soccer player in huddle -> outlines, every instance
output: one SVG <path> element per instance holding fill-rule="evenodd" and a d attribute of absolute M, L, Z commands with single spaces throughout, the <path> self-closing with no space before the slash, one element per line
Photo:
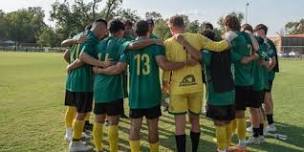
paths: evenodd
<path fill-rule="evenodd" d="M 273 100 L 271 92 L 272 91 L 273 81 L 275 78 L 275 73 L 278 72 L 279 72 L 279 67 L 278 63 L 277 52 L 276 48 L 274 44 L 271 40 L 266 37 L 268 31 L 268 27 L 263 24 L 260 24 L 255 27 L 255 31 L 256 35 L 264 40 L 264 42 L 267 46 L 267 53 L 269 57 L 270 57 L 272 61 L 268 71 L 267 74 L 267 86 L 268 86 L 265 92 L 264 108 L 268 124 L 269 125 L 265 128 L 266 130 L 267 131 L 274 132 L 277 130 L 274 124 L 273 115 Z"/>
<path fill-rule="evenodd" d="M 87 33 L 87 39 L 81 46 L 77 46 L 82 48 L 75 49 L 77 50 L 71 54 L 71 58 L 76 60 L 72 61 L 80 67 L 74 70 L 73 74 L 71 73 L 71 77 L 67 78 L 71 81 L 67 84 L 67 88 L 70 88 L 69 92 L 67 93 L 66 100 L 70 100 L 75 102 L 75 106 L 77 111 L 76 117 L 73 123 L 73 131 L 72 140 L 69 145 L 70 152 L 79 151 L 87 151 L 91 149 L 82 142 L 80 140 L 81 136 L 85 123 L 85 119 L 88 114 L 92 110 L 93 86 L 92 88 L 93 82 L 93 78 L 91 66 L 82 62 L 81 57 L 81 51 L 88 49 L 93 49 L 97 44 L 99 40 L 106 36 L 107 32 L 106 27 L 107 23 L 105 20 L 99 19 L 94 22 L 91 29 Z M 104 63 L 96 62 L 96 65 L 100 66 L 104 66 Z"/>
<path fill-rule="evenodd" d="M 203 93 L 202 70 L 201 65 L 197 64 L 193 66 L 186 66 L 179 70 L 165 71 L 163 79 L 165 85 L 169 85 L 169 94 L 170 98 L 169 109 L 169 113 L 173 114 L 175 119 L 175 132 L 177 151 L 180 152 L 186 152 L 186 135 L 185 131 L 186 125 L 186 115 L 188 112 L 189 119 L 191 124 L 191 128 L 190 135 L 192 146 L 192 150 L 193 152 L 197 151 L 199 143 L 200 137 L 200 130 L 199 115 L 201 112 Z M 219 52 L 229 48 L 229 41 L 223 40 L 225 41 L 217 42 L 212 41 L 198 33 L 187 33 L 185 30 L 185 26 L 184 22 L 183 17 L 178 15 L 170 18 L 168 22 L 168 25 L 173 36 L 165 41 L 166 52 L 166 56 L 169 61 L 184 61 L 192 57 L 183 50 L 185 49 L 190 50 L 191 48 L 198 51 L 204 48 Z M 185 39 L 185 41 L 179 41 L 180 38 Z M 234 39 L 231 34 L 229 39 Z M 189 43 L 182 43 L 186 41 Z"/>
<path fill-rule="evenodd" d="M 258 48 L 258 44 L 252 35 L 248 33 L 244 32 L 240 32 L 241 26 L 239 21 L 237 17 L 232 15 L 225 16 L 224 22 L 226 31 L 229 31 L 237 34 L 239 36 L 233 40 L 231 50 L 234 61 L 235 59 L 234 66 L 234 71 L 235 81 L 234 79 L 235 87 L 235 95 L 236 121 L 237 133 L 239 140 L 238 149 L 239 147 L 241 151 L 246 149 L 246 128 L 245 111 L 247 106 L 251 107 L 255 107 L 257 106 L 254 99 L 254 92 L 253 87 L 254 83 L 254 79 L 252 71 L 253 71 L 253 62 L 257 57 L 256 51 Z"/>

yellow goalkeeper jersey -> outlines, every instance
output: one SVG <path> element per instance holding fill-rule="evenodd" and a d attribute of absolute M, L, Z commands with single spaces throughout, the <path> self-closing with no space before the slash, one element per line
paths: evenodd
<path fill-rule="evenodd" d="M 202 68 L 200 64 L 193 66 L 186 66 L 178 70 L 170 71 L 164 71 L 163 76 L 163 81 L 170 81 L 170 94 L 173 95 L 188 94 L 192 93 L 203 92 L 202 72 Z M 223 51 L 229 47 L 229 45 L 227 41 L 214 42 L 198 33 L 183 33 L 184 38 L 195 48 L 200 51 L 202 49 L 206 49 L 218 52 Z M 169 61 L 178 62 L 182 62 L 186 61 L 187 57 L 189 56 L 184 49 L 184 47 L 177 42 L 173 36 L 164 42 L 166 49 L 166 56 Z"/>

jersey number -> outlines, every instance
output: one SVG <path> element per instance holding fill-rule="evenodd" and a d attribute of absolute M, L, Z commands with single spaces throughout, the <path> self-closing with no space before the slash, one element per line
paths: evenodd
<path fill-rule="evenodd" d="M 142 55 L 139 54 L 135 56 L 135 58 L 137 65 L 137 75 L 146 75 L 150 74 L 150 59 L 148 55 L 146 54 L 144 54 Z M 141 67 L 142 64 L 141 63 L 143 62 L 143 67 Z"/>

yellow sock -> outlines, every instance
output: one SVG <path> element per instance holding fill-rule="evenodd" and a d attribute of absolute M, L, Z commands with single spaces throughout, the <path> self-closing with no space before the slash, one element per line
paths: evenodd
<path fill-rule="evenodd" d="M 131 152 L 140 152 L 140 141 L 138 140 L 132 140 L 134 141 L 130 140 L 129 141 Z"/>
<path fill-rule="evenodd" d="M 74 117 L 75 119 L 76 113 L 76 108 L 71 106 L 68 106 L 66 110 L 65 117 L 65 127 L 68 128 L 72 128 Z"/>
<path fill-rule="evenodd" d="M 226 142 L 226 143 L 228 147 L 231 145 L 232 131 L 232 122 L 230 122 L 230 123 L 226 125 L 226 139 L 227 137 Z"/>
<path fill-rule="evenodd" d="M 93 138 L 95 146 L 97 151 L 102 151 L 103 147 L 102 141 L 103 137 L 103 124 L 95 122 L 93 128 Z"/>
<path fill-rule="evenodd" d="M 217 142 L 217 146 L 219 150 L 226 150 L 227 147 L 226 142 L 227 144 L 226 139 L 227 139 L 226 136 L 226 126 L 216 126 L 216 134 Z"/>
<path fill-rule="evenodd" d="M 90 114 L 92 113 L 89 112 L 86 114 L 85 121 L 89 121 L 90 119 Z"/>
<path fill-rule="evenodd" d="M 83 131 L 85 121 L 74 120 L 73 127 L 73 139 L 79 140 L 81 137 L 81 135 Z"/>
<path fill-rule="evenodd" d="M 237 126 L 237 122 L 235 118 L 234 120 L 231 121 L 231 129 L 232 133 L 236 133 Z"/>
<path fill-rule="evenodd" d="M 113 126 L 109 126 L 108 131 L 109 142 L 110 148 L 110 152 L 117 152 L 118 150 L 118 126 L 116 125 L 111 125 Z"/>
<path fill-rule="evenodd" d="M 241 119 L 237 118 L 237 133 L 240 141 L 241 140 L 245 140 L 246 136 L 246 120 L 243 118 L 239 118 Z"/>
<path fill-rule="evenodd" d="M 157 143 L 150 143 L 150 152 L 159 152 L 159 142 L 155 142 Z"/>

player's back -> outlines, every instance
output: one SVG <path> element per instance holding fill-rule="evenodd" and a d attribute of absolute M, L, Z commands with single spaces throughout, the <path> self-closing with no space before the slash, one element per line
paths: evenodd
<path fill-rule="evenodd" d="M 130 94 L 129 98 L 130 102 L 130 108 L 147 108 L 158 105 L 160 104 L 161 92 L 159 74 L 159 67 L 156 60 L 156 56 L 160 55 L 164 55 L 164 48 L 160 46 L 156 45 L 152 45 L 141 49 L 129 51 L 127 49 L 127 61 L 129 65 L 130 81 Z"/>

